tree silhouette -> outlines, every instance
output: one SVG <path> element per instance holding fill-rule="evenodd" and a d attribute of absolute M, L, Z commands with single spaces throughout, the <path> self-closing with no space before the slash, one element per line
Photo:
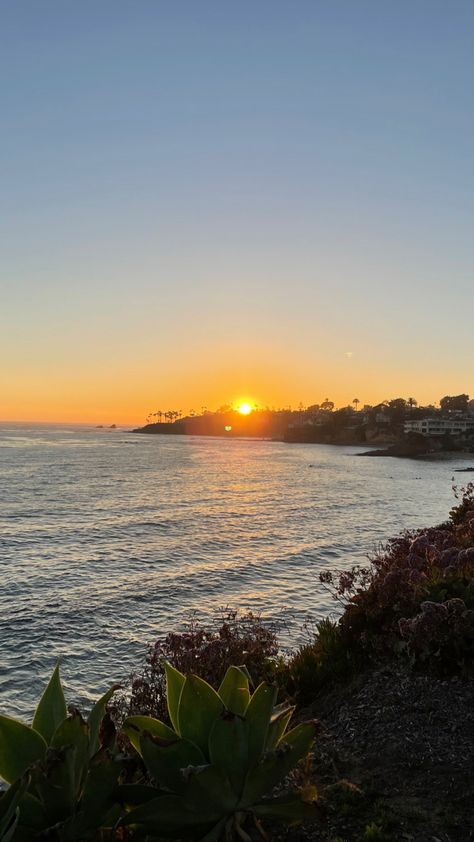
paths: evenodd
<path fill-rule="evenodd" d="M 442 410 L 447 411 L 466 411 L 468 406 L 469 399 L 469 395 L 465 394 L 461 394 L 456 396 L 446 396 L 440 399 L 440 406 Z"/>
<path fill-rule="evenodd" d="M 355 406 L 356 412 L 358 408 L 358 405 L 360 402 L 358 398 L 354 398 L 352 402 Z"/>
<path fill-rule="evenodd" d="M 321 407 L 322 410 L 332 411 L 334 408 L 335 404 L 326 397 L 324 401 L 322 402 Z"/>

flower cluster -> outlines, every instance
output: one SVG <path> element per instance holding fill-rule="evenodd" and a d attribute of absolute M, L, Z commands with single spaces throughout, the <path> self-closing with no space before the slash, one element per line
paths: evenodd
<path fill-rule="evenodd" d="M 458 598 L 453 598 L 441 603 L 426 601 L 421 604 L 421 611 L 413 618 L 403 618 L 399 620 L 400 634 L 406 644 L 413 661 L 429 662 L 433 666 L 441 666 L 443 671 L 452 671 L 458 669 L 467 669 L 472 665 L 474 652 L 474 610 L 468 609 L 464 601 Z"/>
<path fill-rule="evenodd" d="M 357 566 L 336 575 L 326 572 L 319 577 L 323 584 L 332 588 L 335 598 L 343 602 L 345 607 L 340 622 L 342 632 L 349 645 L 367 651 L 394 651 L 407 646 L 413 656 L 425 651 L 430 658 L 439 633 L 444 641 L 452 634 L 466 638 L 468 649 L 470 636 L 470 611 L 474 610 L 474 482 L 460 492 L 455 489 L 459 504 L 450 512 L 450 521 L 437 527 L 406 533 L 392 539 L 375 554 L 367 567 Z M 463 644 L 458 640 L 461 652 L 449 650 L 449 656 L 457 663 L 463 660 Z M 448 658 L 448 647 L 443 643 L 440 649 L 440 661 L 444 652 Z M 467 613 L 460 622 L 460 605 Z M 426 648 L 420 641 L 426 635 Z M 421 606 L 439 606 L 431 610 Z M 435 631 L 435 617 L 440 621 Z"/>
<path fill-rule="evenodd" d="M 250 612 L 246 614 L 224 609 L 222 615 L 215 621 L 205 625 L 195 618 L 191 619 L 182 632 L 169 634 L 155 643 L 149 650 L 143 670 L 132 677 L 130 698 L 125 711 L 127 715 L 139 713 L 167 720 L 166 686 L 164 662 L 169 660 L 181 673 L 192 673 L 215 685 L 229 666 L 235 664 L 245 664 L 256 682 L 272 678 L 273 660 L 278 652 L 276 631 L 263 622 L 259 616 Z"/>

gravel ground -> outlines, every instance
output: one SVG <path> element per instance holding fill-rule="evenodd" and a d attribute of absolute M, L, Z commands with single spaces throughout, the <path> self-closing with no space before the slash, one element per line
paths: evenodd
<path fill-rule="evenodd" d="M 319 800 L 320 823 L 311 827 L 290 828 L 285 834 L 276 834 L 272 838 L 287 842 L 318 840 L 322 842 L 367 842 L 381 840 L 400 842 L 473 842 L 474 834 L 474 682 L 456 678 L 446 681 L 390 667 L 380 669 L 359 677 L 351 686 L 336 690 L 303 712 L 321 721 L 310 774 L 320 793 Z"/>

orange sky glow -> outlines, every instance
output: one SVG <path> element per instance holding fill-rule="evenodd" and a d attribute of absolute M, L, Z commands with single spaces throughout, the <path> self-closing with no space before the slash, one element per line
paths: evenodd
<path fill-rule="evenodd" d="M 0 413 L 0 421 L 22 421 L 138 425 L 144 423 L 148 413 L 176 409 L 186 415 L 193 409 L 198 414 L 205 408 L 214 411 L 225 403 L 236 407 L 245 402 L 262 407 L 298 406 L 319 403 L 327 397 L 338 406 L 348 405 L 356 396 L 361 402 L 373 404 L 394 397 L 414 397 L 421 403 L 437 402 L 443 395 L 469 391 L 469 383 L 460 375 L 455 379 L 447 372 L 430 376 L 426 370 L 422 390 L 415 385 L 422 379 L 422 363 L 414 364 L 411 371 L 397 371 L 395 364 L 385 360 L 377 365 L 372 359 L 359 359 L 355 353 L 349 359 L 343 351 L 338 358 L 308 362 L 296 352 L 282 350 L 278 353 L 241 349 L 236 361 L 233 350 L 223 347 L 217 364 L 215 348 L 203 355 L 172 354 L 169 360 L 153 359 L 150 348 L 146 363 L 118 354 L 118 359 L 97 358 L 96 364 L 82 368 L 72 354 L 70 361 L 51 363 L 33 362 L 20 371 L 7 373 L 3 380 Z"/>
<path fill-rule="evenodd" d="M 118 3 L 105 0 L 84 13 L 81 3 L 4 3 L 2 69 L 9 82 L 1 93 L 6 169 L 2 183 L 2 290 L 0 312 L 0 420 L 139 425 L 156 410 L 199 411 L 246 401 L 269 407 L 319 403 L 328 397 L 340 408 L 357 398 L 362 406 L 401 396 L 432 404 L 447 394 L 474 393 L 472 312 L 473 306 L 472 28 L 474 4 L 412 3 L 300 3 L 221 4 L 177 3 Z M 435 5 L 427 27 L 426 5 Z"/>

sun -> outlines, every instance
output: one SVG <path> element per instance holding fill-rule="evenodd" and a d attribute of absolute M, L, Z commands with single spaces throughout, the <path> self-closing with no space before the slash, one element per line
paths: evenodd
<path fill-rule="evenodd" d="M 238 412 L 243 415 L 249 415 L 252 411 L 252 406 L 248 403 L 244 402 L 238 406 Z"/>

